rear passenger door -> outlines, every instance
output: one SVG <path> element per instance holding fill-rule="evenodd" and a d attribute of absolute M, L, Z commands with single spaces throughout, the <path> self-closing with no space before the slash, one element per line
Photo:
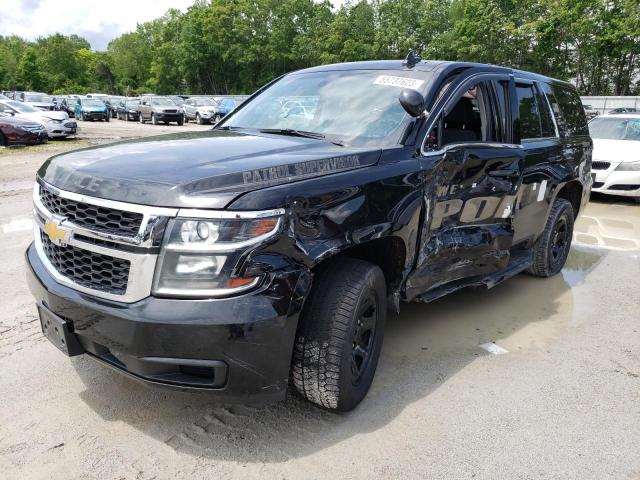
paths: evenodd
<path fill-rule="evenodd" d="M 551 194 L 557 186 L 559 181 L 558 171 L 562 170 L 563 160 L 562 144 L 549 103 L 540 83 L 527 79 L 517 78 L 511 94 L 513 101 L 513 107 L 517 112 L 518 120 L 515 127 L 516 142 L 522 145 L 525 155 L 522 183 L 518 192 L 514 218 L 514 245 L 521 244 L 527 248 L 544 229 L 550 202 Z"/>

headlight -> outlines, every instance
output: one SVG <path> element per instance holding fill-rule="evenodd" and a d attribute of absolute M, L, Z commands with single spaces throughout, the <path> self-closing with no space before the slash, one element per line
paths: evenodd
<path fill-rule="evenodd" d="M 60 124 L 64 121 L 59 119 L 46 118 L 46 121 L 53 123 Z"/>
<path fill-rule="evenodd" d="M 619 171 L 640 171 L 640 161 L 636 162 L 621 163 L 617 166 L 616 170 Z"/>
<path fill-rule="evenodd" d="M 250 212 L 243 218 L 178 218 L 171 221 L 165 234 L 161 253 L 154 281 L 154 294 L 161 296 L 204 297 L 224 296 L 246 290 L 259 283 L 260 277 L 239 277 L 236 271 L 244 255 L 251 248 L 279 232 L 283 210 L 267 212 Z"/>

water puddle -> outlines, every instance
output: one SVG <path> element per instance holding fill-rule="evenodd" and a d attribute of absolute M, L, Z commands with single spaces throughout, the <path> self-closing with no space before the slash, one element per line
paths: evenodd
<path fill-rule="evenodd" d="M 640 251 L 640 206 L 630 204 L 590 202 L 576 222 L 574 229 L 574 244 L 608 250 L 627 251 Z"/>

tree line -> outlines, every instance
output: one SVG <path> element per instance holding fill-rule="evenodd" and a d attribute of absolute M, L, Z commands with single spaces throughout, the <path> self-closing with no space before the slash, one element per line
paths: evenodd
<path fill-rule="evenodd" d="M 640 95 L 640 2 L 636 0 L 377 0 L 348 2 L 336 11 L 328 0 L 199 0 L 185 12 L 170 10 L 160 18 L 138 25 L 135 31 L 123 34 L 111 41 L 106 51 L 92 51 L 87 40 L 76 35 L 55 34 L 30 42 L 16 36 L 0 36 L 0 88 L 43 91 L 51 93 L 82 93 L 100 91 L 115 94 L 132 94 L 151 91 L 161 94 L 246 94 L 285 72 L 320 64 L 373 59 L 401 59 L 411 48 L 427 59 L 456 60 L 490 63 L 528 70 L 574 82 L 582 95 Z"/>

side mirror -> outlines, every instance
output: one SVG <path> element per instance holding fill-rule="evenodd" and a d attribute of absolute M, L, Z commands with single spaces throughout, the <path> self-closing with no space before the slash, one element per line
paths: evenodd
<path fill-rule="evenodd" d="M 420 117 L 423 113 L 425 109 L 424 98 L 418 91 L 411 89 L 403 89 L 400 94 L 399 99 L 400 103 L 404 109 L 410 116 L 415 117 Z"/>

